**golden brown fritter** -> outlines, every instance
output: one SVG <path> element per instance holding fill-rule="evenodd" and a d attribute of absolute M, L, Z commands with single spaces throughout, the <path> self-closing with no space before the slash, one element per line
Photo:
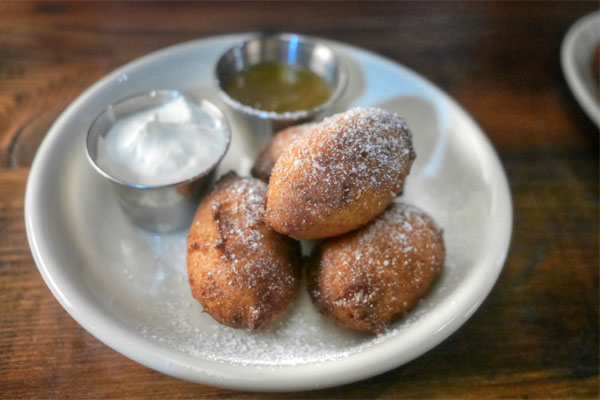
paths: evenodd
<path fill-rule="evenodd" d="M 316 123 L 307 123 L 284 129 L 273 136 L 265 148 L 256 160 L 251 172 L 253 176 L 263 181 L 268 183 L 273 167 L 279 158 L 288 148 L 294 142 L 305 135 Z"/>
<path fill-rule="evenodd" d="M 301 257 L 299 243 L 274 231 L 266 225 L 265 218 L 266 184 L 253 178 L 240 178 L 234 172 L 224 176 L 201 202 L 189 233 L 187 263 L 189 280 L 193 295 L 213 318 L 223 324 L 236 328 L 258 329 L 266 327 L 286 310 L 297 292 L 301 268 Z"/>
<path fill-rule="evenodd" d="M 311 129 L 303 138 L 291 144 L 289 149 L 276 162 L 269 182 L 267 208 L 267 223 L 277 231 L 298 239 L 313 239 L 334 236 L 353 230 L 365 224 L 384 210 L 401 190 L 415 156 L 412 146 L 412 138 L 405 121 L 396 114 L 374 108 L 350 110 L 330 117 Z"/>
<path fill-rule="evenodd" d="M 354 330 L 381 333 L 385 331 L 386 326 L 410 310 L 428 291 L 439 275 L 444 264 L 445 252 L 442 231 L 429 216 L 415 206 L 395 202 L 381 215 L 362 229 L 325 241 L 313 254 L 307 276 L 308 289 L 314 303 L 323 314 L 328 315 L 344 327 Z"/>

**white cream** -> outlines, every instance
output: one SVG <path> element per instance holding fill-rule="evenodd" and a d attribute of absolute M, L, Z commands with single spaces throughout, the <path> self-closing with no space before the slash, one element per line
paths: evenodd
<path fill-rule="evenodd" d="M 182 96 L 172 101 L 158 107 L 138 112 L 117 121 L 99 144 L 97 162 L 100 167 L 115 178 L 129 183 L 141 185 L 161 185 L 184 181 L 201 173 L 214 165 L 225 151 L 228 141 L 227 128 L 224 123 L 196 104 L 186 101 Z"/>

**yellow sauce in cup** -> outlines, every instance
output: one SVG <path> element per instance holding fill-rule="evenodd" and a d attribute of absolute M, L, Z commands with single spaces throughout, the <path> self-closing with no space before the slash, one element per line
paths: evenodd
<path fill-rule="evenodd" d="M 280 113 L 304 110 L 309 110 L 326 102 L 332 94 L 332 89 L 324 79 L 308 69 L 299 66 L 268 62 L 251 67 L 241 72 L 225 84 L 225 91 L 233 98 L 243 104 L 262 111 L 267 111 Z"/>

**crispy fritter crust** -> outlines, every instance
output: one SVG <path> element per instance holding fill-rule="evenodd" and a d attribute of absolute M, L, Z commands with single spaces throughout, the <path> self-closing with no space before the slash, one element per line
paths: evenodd
<path fill-rule="evenodd" d="M 314 303 L 322 313 L 331 317 L 341 325 L 352 330 L 380 333 L 385 332 L 386 326 L 406 313 L 427 293 L 439 275 L 444 265 L 445 251 L 442 231 L 429 216 L 415 206 L 395 202 L 383 214 L 360 230 L 324 242 L 313 254 L 307 274 L 308 289 Z"/>
<path fill-rule="evenodd" d="M 222 178 L 200 204 L 188 236 L 187 268 L 192 294 L 212 317 L 220 323 L 236 328 L 258 329 L 267 327 L 284 312 L 293 299 L 298 288 L 301 268 L 301 257 L 299 243 L 274 231 L 265 224 L 266 185 L 261 181 L 251 178 L 241 178 L 231 172 Z"/>
<path fill-rule="evenodd" d="M 365 224 L 383 211 L 401 191 L 415 156 L 412 146 L 412 137 L 403 119 L 395 114 L 376 108 L 350 110 L 333 116 L 312 128 L 302 139 L 291 144 L 289 149 L 278 159 L 273 169 L 268 187 L 267 222 L 275 230 L 298 239 L 312 239 L 329 237 L 349 232 Z"/>
<path fill-rule="evenodd" d="M 275 134 L 257 159 L 251 171 L 252 176 L 253 176 L 267 183 L 268 183 L 274 165 L 281 155 L 288 149 L 291 144 L 306 134 L 310 129 L 316 125 L 315 123 L 307 123 L 287 128 Z"/>

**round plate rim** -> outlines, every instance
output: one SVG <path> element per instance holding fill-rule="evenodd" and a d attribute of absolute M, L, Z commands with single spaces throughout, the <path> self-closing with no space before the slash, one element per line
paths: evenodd
<path fill-rule="evenodd" d="M 494 228 L 498 239 L 494 254 L 488 254 L 484 264 L 489 263 L 485 275 L 478 278 L 476 287 L 471 285 L 469 295 L 460 297 L 461 303 L 452 305 L 454 316 L 436 329 L 433 335 L 424 339 L 419 348 L 397 357 L 388 348 L 394 338 L 340 360 L 327 361 L 321 364 L 305 364 L 272 368 L 259 366 L 234 365 L 208 360 L 202 360 L 177 352 L 178 358 L 169 357 L 175 352 L 136 334 L 115 318 L 102 311 L 101 307 L 89 299 L 79 295 L 73 288 L 64 287 L 64 276 L 51 264 L 40 224 L 40 193 L 44 172 L 43 166 L 50 156 L 51 142 L 59 139 L 61 129 L 73 116 L 81 105 L 99 89 L 127 71 L 213 41 L 219 41 L 247 37 L 252 34 L 232 34 L 199 39 L 174 45 L 151 53 L 122 66 L 99 80 L 72 102 L 51 127 L 39 148 L 32 165 L 26 189 L 25 202 L 25 219 L 27 236 L 35 262 L 45 282 L 64 309 L 83 327 L 101 341 L 118 352 L 146 366 L 172 376 L 192 381 L 231 389 L 261 391 L 292 391 L 325 388 L 361 380 L 384 372 L 404 364 L 423 354 L 440 343 L 459 328 L 477 309 L 490 292 L 501 271 L 508 251 L 512 229 L 513 215 L 509 184 L 498 156 L 484 133 L 463 108 L 439 88 L 413 71 L 394 61 L 364 49 L 338 42 L 316 38 L 352 52 L 362 53 L 401 70 L 419 81 L 451 104 L 476 130 L 477 135 L 473 138 L 481 150 L 485 152 L 496 183 L 492 199 L 499 222 Z"/>

